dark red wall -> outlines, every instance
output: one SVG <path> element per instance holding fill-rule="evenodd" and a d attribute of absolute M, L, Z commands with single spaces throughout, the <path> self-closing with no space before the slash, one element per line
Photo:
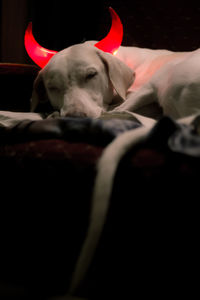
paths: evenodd
<path fill-rule="evenodd" d="M 173 50 L 189 50 L 196 49 L 200 44 L 200 2 L 193 1 L 166 0 L 168 1 L 154 0 L 111 0 L 89 1 L 89 0 L 78 2 L 72 0 L 69 5 L 70 1 L 32 0 L 35 20 L 34 21 L 35 29 L 37 33 L 46 44 L 48 40 L 48 46 L 60 49 L 75 43 L 81 42 L 85 39 L 99 39 L 107 33 L 110 25 L 110 19 L 107 7 L 112 6 L 118 13 L 124 25 L 124 36 L 123 45 L 136 45 L 144 47 L 161 48 L 167 48 Z"/>

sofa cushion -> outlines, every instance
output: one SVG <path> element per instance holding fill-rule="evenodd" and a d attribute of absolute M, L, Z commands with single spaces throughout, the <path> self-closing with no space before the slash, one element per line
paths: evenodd
<path fill-rule="evenodd" d="M 0 105 L 0 110 L 23 111 L 30 111 L 30 101 L 32 90 L 33 82 L 39 70 L 38 66 L 31 65 L 0 63 L 0 88 L 1 92 Z"/>

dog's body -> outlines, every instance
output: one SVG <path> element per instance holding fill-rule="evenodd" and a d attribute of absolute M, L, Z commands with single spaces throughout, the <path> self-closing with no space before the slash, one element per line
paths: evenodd
<path fill-rule="evenodd" d="M 165 50 L 158 50 L 142 49 L 131 47 L 120 47 L 118 57 L 127 63 L 135 72 L 136 77 L 135 81 L 129 90 L 129 93 L 125 102 L 114 110 L 120 111 L 129 110 L 134 111 L 141 107 L 156 101 L 163 109 L 163 113 L 177 119 L 197 112 L 200 108 L 200 49 L 192 52 L 173 52 Z"/>

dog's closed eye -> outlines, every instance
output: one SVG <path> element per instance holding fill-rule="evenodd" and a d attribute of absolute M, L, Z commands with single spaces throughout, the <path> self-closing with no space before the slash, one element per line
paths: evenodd
<path fill-rule="evenodd" d="M 92 79 L 97 76 L 98 73 L 96 69 L 92 68 L 88 70 L 85 76 L 85 80 L 87 81 L 91 79 Z"/>
<path fill-rule="evenodd" d="M 62 87 L 51 85 L 53 86 L 48 86 L 48 91 L 53 94 L 54 93 L 58 94 L 62 93 L 64 89 L 60 88 Z"/>

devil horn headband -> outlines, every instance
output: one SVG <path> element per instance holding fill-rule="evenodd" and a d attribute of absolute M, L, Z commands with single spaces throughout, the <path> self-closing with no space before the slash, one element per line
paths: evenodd
<path fill-rule="evenodd" d="M 105 52 L 111 53 L 114 55 L 115 55 L 122 42 L 123 36 L 123 26 L 119 17 L 115 11 L 110 7 L 109 6 L 109 10 L 111 15 L 112 20 L 112 24 L 109 32 L 106 37 L 94 45 L 97 47 L 97 48 Z"/>
<path fill-rule="evenodd" d="M 106 52 L 113 53 L 111 54 L 115 55 L 122 42 L 123 34 L 123 26 L 119 17 L 115 11 L 110 7 L 109 9 L 111 16 L 112 20 L 112 24 L 109 32 L 105 38 L 95 44 L 94 46 L 103 51 Z M 57 52 L 58 51 L 49 50 L 39 45 L 35 39 L 32 32 L 32 23 L 30 22 L 25 32 L 24 40 L 25 48 L 27 52 L 30 57 L 39 67 L 43 68 L 48 62 Z"/>

